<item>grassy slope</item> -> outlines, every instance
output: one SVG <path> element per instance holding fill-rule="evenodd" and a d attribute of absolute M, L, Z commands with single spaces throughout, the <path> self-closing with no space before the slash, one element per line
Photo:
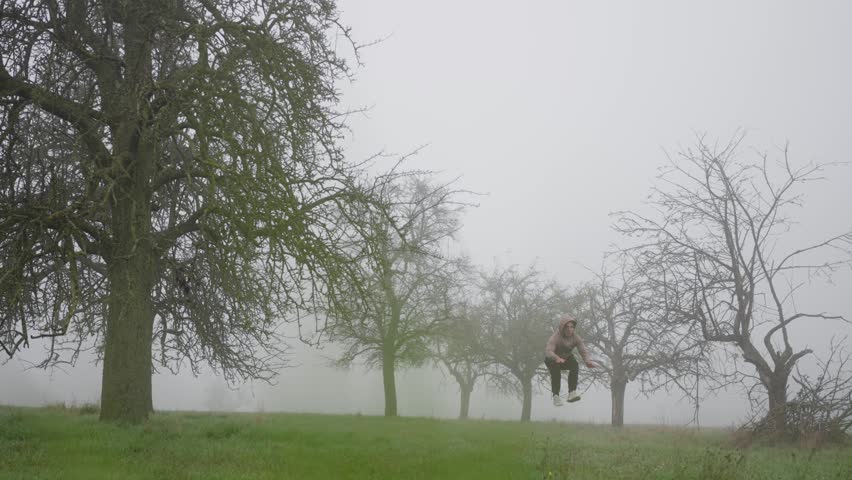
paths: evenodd
<path fill-rule="evenodd" d="M 348 479 L 391 478 L 420 479 L 445 478 L 532 479 L 536 478 L 609 479 L 753 479 L 848 479 L 852 478 L 852 446 L 814 451 L 788 448 L 731 449 L 725 432 L 653 427 L 628 427 L 620 431 L 603 426 L 550 423 L 532 423 L 315 415 L 158 413 L 146 425 L 129 427 L 100 424 L 95 415 L 82 415 L 73 410 L 0 408 L 0 479 L 84 478 L 88 479 L 141 478 L 208 479 Z"/>

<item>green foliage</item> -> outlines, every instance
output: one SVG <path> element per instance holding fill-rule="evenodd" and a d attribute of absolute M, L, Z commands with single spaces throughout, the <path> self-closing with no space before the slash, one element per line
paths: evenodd
<path fill-rule="evenodd" d="M 357 213 L 361 220 L 352 222 L 359 231 L 360 242 L 352 247 L 351 258 L 355 259 L 351 267 L 356 273 L 337 295 L 349 300 L 332 314 L 326 332 L 332 340 L 344 344 L 345 350 L 338 364 L 345 366 L 357 360 L 363 361 L 368 367 L 379 368 L 392 356 L 392 363 L 401 366 L 418 366 L 431 357 L 430 345 L 447 327 L 451 313 L 451 303 L 457 300 L 452 294 L 458 290 L 465 262 L 448 252 L 448 244 L 460 227 L 460 216 L 465 205 L 459 197 L 462 192 L 453 189 L 451 185 L 438 183 L 432 175 L 423 172 L 409 173 L 392 171 L 379 179 L 372 190 L 378 202 L 363 205 L 363 210 Z"/>
<path fill-rule="evenodd" d="M 449 253 L 449 243 L 460 226 L 460 214 L 465 204 L 458 198 L 460 193 L 449 185 L 439 183 L 427 172 L 392 172 L 378 178 L 371 190 L 377 201 L 363 204 L 361 209 L 352 213 L 359 218 L 352 221 L 359 241 L 351 243 L 350 252 L 352 275 L 338 285 L 336 308 L 331 312 L 325 332 L 332 340 L 343 345 L 345 349 L 336 363 L 344 367 L 361 360 L 368 368 L 382 368 L 386 415 L 397 415 L 395 377 L 396 368 L 421 365 L 432 357 L 431 347 L 437 337 L 445 331 L 451 317 L 466 262 Z"/>
<path fill-rule="evenodd" d="M 151 360 L 173 371 L 187 365 L 195 372 L 205 363 L 229 378 L 270 378 L 285 361 L 279 322 L 313 313 L 330 303 L 335 280 L 344 276 L 349 262 L 341 243 L 348 242 L 345 210 L 369 196 L 357 188 L 364 168 L 347 162 L 337 144 L 344 130 L 336 83 L 350 74 L 338 51 L 349 31 L 340 24 L 334 0 L 259 1 L 191 0 L 120 1 L 86 0 L 70 2 L 3 2 L 0 11 L 0 235 L 0 350 L 10 357 L 39 338 L 48 345 L 42 366 L 76 359 L 81 349 L 94 344 L 104 361 L 103 416 L 142 420 L 149 409 Z"/>
<path fill-rule="evenodd" d="M 632 425 L 618 430 L 603 426 L 549 422 L 462 421 L 413 418 L 280 414 L 157 413 L 142 425 L 119 426 L 99 423 L 92 416 L 68 415 L 53 409 L 16 409 L 0 407 L 0 479 L 150 478 L 201 479 L 358 479 L 381 478 L 430 479 L 668 479 L 672 480 L 747 479 L 770 480 L 816 479 L 845 480 L 852 466 L 852 447 L 816 450 L 762 447 L 731 449 L 728 432 Z"/>

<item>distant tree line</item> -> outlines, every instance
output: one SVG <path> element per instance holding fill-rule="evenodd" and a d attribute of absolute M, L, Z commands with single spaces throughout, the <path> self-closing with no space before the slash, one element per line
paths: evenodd
<path fill-rule="evenodd" d="M 601 268 L 588 282 L 567 288 L 535 268 L 476 268 L 464 257 L 453 258 L 449 248 L 439 249 L 440 240 L 448 241 L 459 226 L 463 203 L 448 185 L 434 186 L 424 177 L 406 178 L 405 196 L 397 196 L 393 213 L 378 218 L 392 218 L 399 226 L 372 227 L 384 241 L 370 261 L 383 268 L 370 270 L 369 292 L 383 292 L 359 297 L 363 307 L 342 318 L 331 316 L 330 330 L 350 347 L 343 362 L 350 363 L 361 355 L 383 369 L 388 416 L 396 414 L 396 398 L 392 386 L 395 361 L 406 359 L 405 365 L 420 364 L 430 357 L 459 383 L 461 419 L 469 415 L 470 397 L 477 380 L 522 398 L 521 420 L 530 420 L 532 394 L 544 378 L 543 347 L 560 313 L 569 312 L 581 319 L 580 331 L 604 367 L 587 378 L 608 388 L 612 396 L 612 425 L 624 425 L 626 385 L 636 381 L 644 395 L 661 390 L 678 392 L 698 407 L 703 397 L 724 386 L 744 386 L 755 408 L 754 427 L 777 439 L 818 424 L 823 431 L 847 432 L 852 421 L 852 380 L 845 340 L 833 342 L 827 358 L 816 358 L 822 373 L 816 377 L 798 373 L 798 361 L 814 351 L 796 346 L 796 339 L 789 331 L 792 322 L 849 322 L 841 315 L 800 310 L 794 300 L 805 283 L 794 274 L 827 275 L 841 267 L 849 267 L 852 256 L 852 234 L 848 231 L 801 246 L 786 245 L 782 240 L 792 221 L 788 210 L 802 203 L 797 186 L 815 180 L 825 166 L 792 167 L 786 155 L 775 165 L 764 155 L 755 162 L 742 161 L 736 154 L 740 134 L 729 145 L 713 150 L 699 137 L 695 151 L 687 150 L 662 172 L 648 202 L 652 216 L 630 211 L 617 213 L 615 228 L 624 234 L 629 245 L 607 255 Z M 422 228 L 417 237 L 429 239 L 431 248 L 409 240 L 412 225 Z M 355 324 L 370 327 L 370 335 L 344 333 Z M 796 398 L 787 398 L 791 378 L 799 387 Z"/>

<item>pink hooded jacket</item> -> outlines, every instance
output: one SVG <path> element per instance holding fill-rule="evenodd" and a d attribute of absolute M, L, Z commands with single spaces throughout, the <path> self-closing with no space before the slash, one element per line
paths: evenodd
<path fill-rule="evenodd" d="M 576 325 L 576 320 L 566 314 L 560 321 L 559 327 L 548 339 L 545 350 L 545 357 L 555 361 L 557 356 L 566 359 L 571 353 L 576 346 L 584 362 L 589 362 L 588 352 L 582 339 L 576 332 L 570 337 L 564 336 L 564 328 L 567 323 L 572 322 Z"/>

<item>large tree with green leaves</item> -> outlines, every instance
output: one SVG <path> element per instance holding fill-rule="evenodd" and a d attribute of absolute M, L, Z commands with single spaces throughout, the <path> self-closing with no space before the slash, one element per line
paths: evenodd
<path fill-rule="evenodd" d="M 278 320 L 304 311 L 320 298 L 328 299 L 330 281 L 341 276 L 346 262 L 337 245 L 346 229 L 338 225 L 347 204 L 355 198 L 354 169 L 345 163 L 336 144 L 341 131 L 335 82 L 347 73 L 346 64 L 333 49 L 338 37 L 347 36 L 331 0 L 258 1 L 196 0 L 2 0 L 0 4 L 0 261 L 0 344 L 9 357 L 38 338 L 47 342 L 46 364 L 75 359 L 81 348 L 93 344 L 104 363 L 100 418 L 138 421 L 146 418 L 151 407 L 152 360 L 171 368 L 205 362 L 229 376 L 267 379 L 282 362 Z"/>
<path fill-rule="evenodd" d="M 362 359 L 368 367 L 382 369 L 386 416 L 397 416 L 396 376 L 397 367 L 418 365 L 431 358 L 431 345 L 446 328 L 452 315 L 466 264 L 463 258 L 453 255 L 450 242 L 460 226 L 460 213 L 465 205 L 460 198 L 461 193 L 449 185 L 435 183 L 427 173 L 400 174 L 392 172 L 378 180 L 374 190 L 380 202 L 366 206 L 351 223 L 360 229 L 361 242 L 352 246 L 353 268 L 357 273 L 346 289 L 339 292 L 348 308 L 339 310 L 330 317 L 326 332 L 332 340 L 344 345 L 345 349 L 337 364 L 347 365 Z"/>

